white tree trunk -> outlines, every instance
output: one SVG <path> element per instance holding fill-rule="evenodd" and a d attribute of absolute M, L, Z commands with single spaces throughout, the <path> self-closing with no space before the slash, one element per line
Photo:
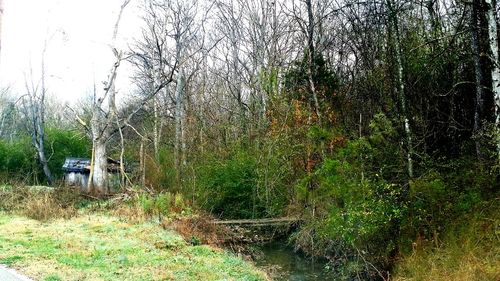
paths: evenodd
<path fill-rule="evenodd" d="M 489 40 L 489 44 L 491 52 L 492 66 L 491 70 L 492 82 L 492 91 L 494 95 L 495 114 L 496 136 L 496 142 L 498 155 L 498 159 L 500 162 L 500 64 L 498 50 L 497 21 L 497 15 L 495 7 L 492 0 L 484 0 L 487 6 L 488 28 Z"/>
<path fill-rule="evenodd" d="M 398 14 L 394 6 L 395 6 L 392 0 L 388 0 L 387 2 L 390 14 L 389 18 L 393 33 L 392 39 L 392 43 L 395 53 L 396 58 L 396 62 L 397 72 L 396 70 L 397 78 L 396 76 L 397 90 L 398 94 L 401 108 L 401 114 L 403 119 L 404 125 L 404 129 L 406 138 L 407 150 L 407 156 L 406 154 L 408 176 L 412 178 L 414 174 L 413 167 L 413 147 L 412 132 L 409 120 L 409 113 L 407 112 L 405 91 L 404 78 L 404 71 L 403 67 L 401 50 L 399 29 L 398 20 Z"/>
<path fill-rule="evenodd" d="M 45 42 L 42 58 L 42 73 L 41 82 L 42 84 L 41 95 L 39 99 L 34 106 L 37 110 L 37 115 L 35 118 L 37 121 L 35 132 L 36 130 L 38 132 L 37 137 L 39 159 L 43 168 L 43 170 L 49 184 L 49 185 L 53 185 L 53 177 L 51 172 L 48 166 L 48 161 L 46 157 L 45 148 L 45 97 L 46 93 L 45 74 L 45 55 L 47 46 L 47 42 Z"/>
<path fill-rule="evenodd" d="M 104 94 L 98 97 L 95 92 L 92 111 L 91 129 L 93 144 L 93 157 L 91 161 L 91 173 L 89 181 L 90 190 L 100 194 L 105 194 L 109 193 L 107 154 L 107 143 L 113 129 L 113 123 L 117 120 L 115 98 L 116 94 L 115 89 L 115 81 L 122 58 L 122 53 L 115 48 L 116 40 L 120 21 L 124 10 L 131 0 L 123 0 L 114 28 L 113 32 L 111 48 L 115 56 L 116 60 L 111 68 L 107 81 L 105 83 Z M 105 99 L 108 99 L 108 111 L 106 114 L 102 106 Z"/>
<path fill-rule="evenodd" d="M 45 151 L 44 146 L 44 141 L 41 141 L 41 142 L 37 148 L 38 152 L 39 160 L 42 166 L 43 171 L 46 177 L 48 184 L 51 185 L 53 184 L 53 179 L 52 174 L 48 165 L 48 160 L 47 160 Z"/>
<path fill-rule="evenodd" d="M 46 92 L 45 75 L 45 57 L 47 42 L 46 40 L 42 54 L 41 73 L 41 89 L 39 90 L 34 84 L 33 80 L 32 69 L 30 69 L 31 77 L 32 80 L 30 84 L 25 80 L 27 93 L 23 98 L 24 112 L 29 121 L 29 132 L 32 138 L 32 143 L 37 152 L 39 162 L 49 185 L 52 185 L 53 181 L 52 173 L 49 168 L 45 150 L 45 96 Z"/>
<path fill-rule="evenodd" d="M 105 194 L 109 193 L 108 181 L 107 164 L 107 156 L 106 141 L 101 138 L 95 141 L 94 145 L 95 153 L 94 157 L 93 178 L 93 184 L 97 193 L 101 194 Z"/>
<path fill-rule="evenodd" d="M 314 34 L 315 24 L 313 11 L 312 0 L 306 0 L 306 4 L 308 13 L 308 28 L 307 32 L 308 46 L 308 67 L 307 72 L 309 83 L 310 88 L 314 103 L 315 111 L 318 123 L 321 127 L 321 119 L 322 119 L 321 115 L 320 106 L 318 98 L 315 84 L 314 79 L 316 72 L 315 59 Z"/>
<path fill-rule="evenodd" d="M 93 106 L 93 110 L 91 124 L 91 129 L 93 145 L 93 157 L 91 161 L 91 173 L 89 181 L 89 190 L 98 194 L 104 194 L 108 193 L 107 154 L 107 142 L 109 134 L 109 130 L 111 123 L 107 124 L 111 117 L 107 118 L 101 108 L 101 103 L 98 99 Z"/>

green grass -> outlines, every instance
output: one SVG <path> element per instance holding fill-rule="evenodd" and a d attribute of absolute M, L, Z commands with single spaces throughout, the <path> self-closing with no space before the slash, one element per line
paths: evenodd
<path fill-rule="evenodd" d="M 500 281 L 500 200 L 497 199 L 482 205 L 469 214 L 462 217 L 448 226 L 441 239 L 439 247 L 431 246 L 430 242 L 422 247 L 415 242 L 416 247 L 413 252 L 404 255 L 396 267 L 394 280 L 401 281 L 443 280 L 456 281 Z"/>
<path fill-rule="evenodd" d="M 266 280 L 266 276 L 252 265 L 229 253 L 206 246 L 191 246 L 173 231 L 165 230 L 156 224 L 151 223 L 129 224 L 109 215 L 84 215 L 69 219 L 63 219 L 41 222 L 17 216 L 0 213 L 0 263 L 8 265 L 37 280 L 191 280 Z"/>

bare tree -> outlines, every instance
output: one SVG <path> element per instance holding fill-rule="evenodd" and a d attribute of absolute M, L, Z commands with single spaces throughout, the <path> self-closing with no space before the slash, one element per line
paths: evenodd
<path fill-rule="evenodd" d="M 175 132 L 174 137 L 174 151 L 177 170 L 181 171 L 181 166 L 186 164 L 186 109 L 187 105 L 186 86 L 187 80 L 194 74 L 189 72 L 188 62 L 193 61 L 193 57 L 203 49 L 203 43 L 198 39 L 203 19 L 197 19 L 198 13 L 198 1 L 158 0 L 147 0 L 144 5 L 144 18 L 145 26 L 141 39 L 137 44 L 133 63 L 138 67 L 138 77 L 146 78 L 148 86 L 144 87 L 144 92 L 156 91 L 157 85 L 170 82 L 175 74 L 176 88 L 165 87 L 164 96 L 161 108 L 159 99 L 152 100 L 153 114 L 153 141 L 156 158 L 158 159 L 158 153 L 165 116 L 172 117 L 174 121 Z M 138 79 L 139 84 L 145 79 Z"/>
<path fill-rule="evenodd" d="M 125 7 L 129 4 L 130 0 L 125 0 L 121 6 L 112 36 L 111 47 L 115 57 L 115 61 L 109 73 L 104 89 L 103 93 L 99 95 L 95 92 L 92 108 L 92 116 L 90 124 L 93 146 L 92 150 L 91 169 L 89 183 L 89 190 L 99 193 L 109 193 L 108 182 L 108 162 L 107 143 L 113 131 L 116 116 L 114 111 L 116 100 L 115 81 L 119 67 L 123 58 L 123 52 L 116 49 L 116 42 L 120 21 Z M 104 107 L 104 103 L 107 99 L 107 108 Z"/>
<path fill-rule="evenodd" d="M 306 70 L 307 74 L 307 81 L 309 85 L 309 91 L 312 97 L 314 109 L 317 121 L 321 126 L 321 118 L 322 120 L 320 105 L 317 90 L 317 86 L 315 81 L 316 69 L 315 61 L 318 54 L 316 48 L 317 42 L 316 44 L 317 29 L 321 22 L 316 19 L 313 0 L 304 0 L 302 1 L 305 6 L 306 15 L 302 14 L 303 9 L 295 4 L 295 0 L 292 4 L 292 15 L 297 25 L 301 32 L 301 36 L 305 39 L 304 52 L 307 64 Z"/>
<path fill-rule="evenodd" d="M 118 112 L 116 104 L 116 96 L 115 83 L 119 67 L 122 62 L 133 54 L 127 56 L 116 48 L 116 39 L 121 18 L 124 10 L 131 0 L 125 0 L 122 5 L 116 22 L 114 28 L 111 47 L 115 57 L 115 62 L 111 68 L 107 79 L 104 83 L 104 90 L 102 94 L 98 95 L 94 91 L 94 96 L 92 110 L 92 115 L 90 127 L 93 143 L 91 167 L 91 174 L 89 182 L 89 190 L 99 193 L 109 193 L 108 178 L 108 159 L 107 144 L 111 137 L 116 133 L 120 133 L 122 148 L 120 167 L 123 175 L 124 173 L 123 159 L 124 149 L 124 142 L 122 129 L 130 125 L 130 120 L 172 80 L 173 72 L 166 78 L 152 91 L 138 102 L 137 107 L 126 116 L 118 116 Z"/>
<path fill-rule="evenodd" d="M 41 74 L 40 84 L 34 82 L 34 77 L 32 68 L 30 68 L 30 81 L 27 76 L 25 79 L 26 94 L 22 98 L 22 107 L 24 114 L 27 119 L 27 130 L 31 135 L 33 145 L 37 151 L 38 159 L 43 170 L 45 176 L 49 185 L 52 185 L 54 180 L 52 174 L 48 165 L 48 161 L 45 150 L 45 119 L 46 115 L 45 111 L 46 95 L 47 87 L 46 89 L 45 64 L 45 56 L 47 45 L 47 41 L 46 39 L 42 55 Z"/>

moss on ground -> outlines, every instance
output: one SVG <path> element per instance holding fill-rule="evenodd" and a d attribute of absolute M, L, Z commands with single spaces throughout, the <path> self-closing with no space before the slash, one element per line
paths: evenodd
<path fill-rule="evenodd" d="M 252 265 L 233 255 L 224 251 L 206 246 L 192 246 L 184 241 L 182 237 L 172 231 L 162 229 L 159 225 L 151 223 L 132 224 L 121 221 L 116 217 L 104 215 L 84 215 L 70 219 L 64 219 L 42 222 L 0 212 L 0 264 L 6 264 L 37 280 L 266 280 L 266 276 Z"/>

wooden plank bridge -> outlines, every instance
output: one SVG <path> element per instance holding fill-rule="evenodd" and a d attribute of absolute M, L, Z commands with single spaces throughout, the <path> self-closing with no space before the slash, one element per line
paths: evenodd
<path fill-rule="evenodd" d="M 272 226 L 280 226 L 293 225 L 298 223 L 301 221 L 299 218 L 291 217 L 284 217 L 282 218 L 275 218 L 255 219 L 251 219 L 229 220 L 214 220 L 214 224 L 220 225 L 233 226 L 251 227 Z"/>
<path fill-rule="evenodd" d="M 213 220 L 212 222 L 216 225 L 223 227 L 227 230 L 225 240 L 238 243 L 261 243 L 270 241 L 278 237 L 282 237 L 295 228 L 301 221 L 299 218 L 293 217 L 284 217 L 280 218 L 250 219 L 226 220 Z"/>

